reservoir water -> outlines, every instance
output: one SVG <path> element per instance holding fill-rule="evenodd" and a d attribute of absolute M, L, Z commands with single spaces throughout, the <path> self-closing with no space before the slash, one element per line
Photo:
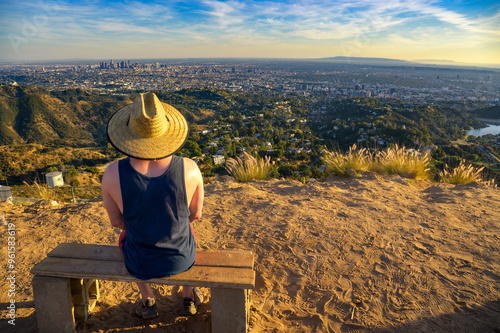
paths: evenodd
<path fill-rule="evenodd" d="M 479 129 L 475 129 L 468 131 L 468 135 L 475 136 L 477 137 L 489 134 L 496 135 L 496 134 L 500 134 L 500 125 L 498 125 L 499 121 L 499 120 L 494 119 L 496 120 L 491 120 L 491 125 L 488 121 L 484 120 L 484 121 L 488 126 L 484 128 Z M 492 124 L 495 123 L 496 125 Z"/>

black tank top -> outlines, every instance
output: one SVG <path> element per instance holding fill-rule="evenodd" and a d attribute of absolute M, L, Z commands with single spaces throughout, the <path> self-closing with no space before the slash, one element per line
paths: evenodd
<path fill-rule="evenodd" d="M 119 161 L 119 174 L 123 207 L 123 216 L 126 226 L 126 235 L 123 245 L 123 253 L 125 265 L 132 276 L 144 280 L 169 276 L 181 273 L 192 267 L 196 257 L 196 245 L 194 237 L 191 231 L 189 217 L 190 213 L 187 201 L 184 171 L 184 162 L 182 157 L 174 155 L 170 165 L 163 175 L 156 177 L 148 177 L 136 171 L 132 166 L 129 157 Z"/>

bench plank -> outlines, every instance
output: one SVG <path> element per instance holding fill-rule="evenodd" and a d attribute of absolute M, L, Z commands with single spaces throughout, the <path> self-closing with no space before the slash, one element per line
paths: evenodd
<path fill-rule="evenodd" d="M 118 246 L 91 244 L 69 243 L 62 243 L 48 253 L 48 257 L 88 259 L 110 261 L 116 261 L 123 262 L 123 257 Z M 254 258 L 252 253 L 248 251 L 223 251 L 210 252 L 198 251 L 195 264 L 197 266 L 204 266 L 246 268 L 253 269 Z"/>
<path fill-rule="evenodd" d="M 56 277 L 110 280 L 129 282 L 145 282 L 131 276 L 126 269 L 124 263 L 120 261 L 101 261 L 82 259 L 47 257 L 39 263 L 34 266 L 30 273 L 35 275 Z M 179 285 L 188 285 L 204 287 L 247 289 L 254 289 L 255 274 L 253 270 L 249 268 L 242 268 L 199 266 L 194 265 L 189 271 L 170 277 L 147 280 L 148 283 Z"/>

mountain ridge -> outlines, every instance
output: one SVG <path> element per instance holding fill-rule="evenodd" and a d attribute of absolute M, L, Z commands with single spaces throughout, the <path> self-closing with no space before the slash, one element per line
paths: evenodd
<path fill-rule="evenodd" d="M 70 145 L 95 145 L 96 141 L 100 142 L 104 133 L 105 120 L 115 108 L 125 104 L 122 98 L 111 96 L 98 96 L 80 89 L 71 89 L 59 92 L 51 92 L 42 88 L 18 86 L 0 86 L 0 145 L 11 144 L 36 143 L 52 143 Z"/>
<path fill-rule="evenodd" d="M 367 64 L 372 63 L 391 65 L 397 64 L 398 65 L 404 64 L 411 65 L 415 65 L 416 63 L 410 61 L 395 59 L 388 58 L 366 57 L 359 57 L 339 56 L 334 56 L 336 57 L 331 57 L 321 58 L 317 60 L 333 61 L 344 62 L 367 63 Z"/>

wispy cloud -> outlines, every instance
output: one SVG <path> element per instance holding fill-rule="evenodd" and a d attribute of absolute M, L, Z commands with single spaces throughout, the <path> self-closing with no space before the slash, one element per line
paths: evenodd
<path fill-rule="evenodd" d="M 408 2 L 408 9 L 417 14 L 418 17 L 422 17 L 421 15 L 433 17 L 438 20 L 449 25 L 465 31 L 468 31 L 473 33 L 486 34 L 500 35 L 500 31 L 488 27 L 484 24 L 483 19 L 479 20 L 466 17 L 466 15 L 445 9 L 440 6 L 427 3 L 415 2 Z M 498 25 L 499 21 L 499 11 L 489 19 L 489 23 Z"/>
<path fill-rule="evenodd" d="M 203 3 L 210 9 L 203 11 L 208 15 L 214 18 L 217 24 L 222 27 L 243 23 L 245 21 L 246 17 L 243 12 L 245 5 L 243 2 L 231 1 L 227 2 L 212 0 L 204 0 Z"/>
<path fill-rule="evenodd" d="M 421 49 L 441 45 L 455 47 L 461 38 L 471 44 L 492 43 L 499 42 L 500 30 L 500 5 L 489 11 L 468 12 L 466 4 L 456 3 L 451 7 L 447 1 L 435 0 L 373 0 L 368 2 L 364 0 L 288 0 L 282 1 L 204 0 L 195 2 L 186 0 L 158 1 L 131 0 L 122 2 L 61 0 L 4 0 L 2 6 L 0 34 L 0 45 L 3 49 L 9 42 L 8 35 L 24 36 L 27 21 L 36 27 L 36 33 L 28 39 L 42 46 L 44 41 L 56 43 L 59 38 L 62 45 L 69 40 L 113 46 L 136 40 L 152 43 L 166 41 L 172 44 L 198 46 L 196 44 L 231 45 L 235 48 L 244 45 L 286 45 L 303 49 L 310 45 L 339 45 L 343 43 L 359 43 L 360 39 L 377 45 L 390 44 L 397 40 L 402 44 Z M 38 17 L 38 21 L 34 23 L 34 17 Z"/>

